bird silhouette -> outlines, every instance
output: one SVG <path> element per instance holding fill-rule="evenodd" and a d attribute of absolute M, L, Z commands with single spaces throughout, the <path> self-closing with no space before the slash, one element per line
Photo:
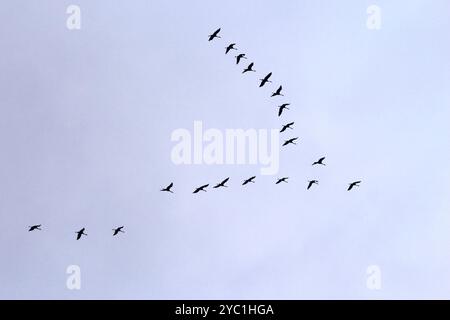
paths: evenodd
<path fill-rule="evenodd" d="M 238 63 L 242 60 L 240 59 L 248 59 L 246 58 L 244 53 L 242 53 L 240 54 L 236 56 L 235 55 L 236 60 L 236 64 L 240 64 Z"/>
<path fill-rule="evenodd" d="M 213 187 L 214 188 L 227 187 L 229 187 L 225 185 L 229 180 L 230 178 L 229 177 L 225 179 L 221 182 Z"/>
<path fill-rule="evenodd" d="M 263 79 L 259 79 L 261 80 L 260 86 L 259 84 L 259 87 L 263 87 L 267 82 L 271 83 L 271 81 L 269 81 L 270 76 L 271 78 L 272 72 L 270 72 L 270 73 L 266 75 Z"/>
<path fill-rule="evenodd" d="M 221 28 L 219 28 L 210 35 L 209 34 L 209 38 L 208 41 L 212 41 L 215 38 L 222 38 L 219 36 L 218 35 L 221 30 Z"/>
<path fill-rule="evenodd" d="M 351 183 L 350 183 L 348 188 L 347 191 L 349 191 L 353 189 L 353 187 L 359 187 L 359 183 L 360 185 L 361 181 L 356 181 Z"/>
<path fill-rule="evenodd" d="M 225 54 L 228 54 L 230 50 L 237 50 L 237 48 L 235 48 L 236 43 L 235 45 L 235 43 L 232 43 L 226 47 L 226 51 Z"/>
<path fill-rule="evenodd" d="M 295 144 L 293 145 L 297 144 L 295 142 L 298 138 L 297 136 L 296 138 L 292 138 L 287 140 L 283 143 L 283 146 L 285 146 L 289 144 Z"/>
<path fill-rule="evenodd" d="M 325 160 L 325 157 L 323 157 L 313 163 L 312 165 L 314 166 L 315 165 L 321 165 L 325 166 L 326 165 L 322 162 Z"/>
<path fill-rule="evenodd" d="M 120 233 L 124 233 L 125 232 L 121 230 L 125 227 L 123 226 L 122 226 L 114 229 L 112 229 L 113 231 L 113 236 L 116 236 L 120 231 Z"/>
<path fill-rule="evenodd" d="M 282 88 L 281 84 L 278 89 L 273 93 L 272 93 L 271 97 L 278 96 L 283 96 L 283 94 L 281 94 Z"/>
<path fill-rule="evenodd" d="M 173 188 L 173 183 L 174 182 L 170 183 L 167 187 L 160 190 L 160 191 L 173 193 L 173 191 L 171 191 L 172 186 Z"/>
<path fill-rule="evenodd" d="M 287 183 L 288 177 L 284 177 L 279 179 L 278 179 L 276 183 L 277 184 L 281 184 L 279 183 L 283 182 Z"/>
<path fill-rule="evenodd" d="M 287 106 L 291 105 L 289 103 L 285 103 L 277 107 L 279 108 L 278 113 L 279 118 L 282 114 L 284 110 L 285 109 L 289 110 L 289 108 Z"/>
<path fill-rule="evenodd" d="M 313 184 L 318 184 L 318 181 L 316 180 L 312 180 L 308 181 L 307 191 L 308 190 L 312 187 Z"/>
<path fill-rule="evenodd" d="M 247 66 L 248 67 L 244 69 L 242 73 L 251 72 L 255 72 L 257 71 L 252 69 L 254 65 L 253 61 L 252 63 L 251 63 Z"/>
<path fill-rule="evenodd" d="M 41 226 L 40 224 L 38 225 L 29 226 L 29 230 L 27 231 L 41 230 L 40 228 Z"/>
<path fill-rule="evenodd" d="M 194 194 L 199 192 L 202 191 L 206 192 L 207 191 L 203 189 L 205 189 L 210 185 L 208 184 L 204 185 L 203 185 L 195 189 L 193 193 L 194 193 Z"/>
<path fill-rule="evenodd" d="M 85 232 L 84 234 L 85 228 L 82 228 L 82 229 L 74 233 L 77 233 L 77 237 L 76 240 L 79 240 L 82 236 L 83 235 L 87 236 L 87 235 Z"/>
<path fill-rule="evenodd" d="M 294 122 L 291 122 L 283 126 L 281 130 L 280 129 L 280 133 L 284 132 L 286 129 L 292 129 L 292 127 L 294 124 Z"/>
<path fill-rule="evenodd" d="M 249 183 L 255 183 L 254 180 L 256 177 L 257 176 L 252 176 L 254 177 L 251 177 L 245 180 L 242 185 L 245 185 Z"/>

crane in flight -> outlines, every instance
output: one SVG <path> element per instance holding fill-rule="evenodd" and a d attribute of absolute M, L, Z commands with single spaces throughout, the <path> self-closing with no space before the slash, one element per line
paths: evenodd
<path fill-rule="evenodd" d="M 125 232 L 121 230 L 125 227 L 123 226 L 120 227 L 113 229 L 112 228 L 113 232 L 113 236 L 115 236 L 119 233 L 123 233 Z"/>
<path fill-rule="evenodd" d="M 356 181 L 351 183 L 350 183 L 348 188 L 347 191 L 349 191 L 353 189 L 353 187 L 359 187 L 359 183 L 360 185 L 361 181 Z"/>
<path fill-rule="evenodd" d="M 247 58 L 244 53 L 242 53 L 240 54 L 236 56 L 235 55 L 236 60 L 236 64 L 240 64 L 238 63 L 242 60 L 240 59 L 247 59 Z"/>
<path fill-rule="evenodd" d="M 282 114 L 284 110 L 285 109 L 289 110 L 289 108 L 287 106 L 291 105 L 289 103 L 285 103 L 277 107 L 279 108 L 278 113 L 279 118 Z"/>
<path fill-rule="evenodd" d="M 237 50 L 237 48 L 235 48 L 236 43 L 235 45 L 235 43 L 232 43 L 226 47 L 226 51 L 225 54 L 228 54 L 230 50 Z"/>
<path fill-rule="evenodd" d="M 293 144 L 296 145 L 295 141 L 299 138 L 297 136 L 296 138 L 292 138 L 287 140 L 283 143 L 283 146 L 285 146 L 289 144 Z"/>
<path fill-rule="evenodd" d="M 194 194 L 199 192 L 201 191 L 208 192 L 205 190 L 209 185 L 210 184 L 207 184 L 203 185 L 195 189 L 193 193 L 194 193 Z"/>
<path fill-rule="evenodd" d="M 42 230 L 40 229 L 41 225 L 40 224 L 38 225 L 29 226 L 29 231 L 28 229 L 29 233 L 31 231 L 38 230 Z"/>
<path fill-rule="evenodd" d="M 208 41 L 212 41 L 215 38 L 222 38 L 218 35 L 221 30 L 221 28 L 219 28 L 210 35 L 209 36 L 209 37 Z"/>
<path fill-rule="evenodd" d="M 271 83 L 271 81 L 269 81 L 270 76 L 271 78 L 272 72 L 270 72 L 270 73 L 266 75 L 263 79 L 260 79 L 261 83 L 260 83 L 259 87 L 263 87 L 267 82 Z"/>
<path fill-rule="evenodd" d="M 82 229 L 74 233 L 78 234 L 77 235 L 76 241 L 77 240 L 79 240 L 82 236 L 83 235 L 87 236 L 87 235 L 85 232 L 84 234 L 85 228 L 82 228 Z"/>
<path fill-rule="evenodd" d="M 172 183 L 174 182 L 170 183 L 167 187 L 160 190 L 160 191 L 173 193 L 175 192 L 171 191 L 171 189 L 173 186 L 174 184 Z"/>
<path fill-rule="evenodd" d="M 253 176 L 249 178 L 244 181 L 242 185 L 245 185 L 249 183 L 255 183 L 254 180 L 256 177 L 257 176 Z"/>
<path fill-rule="evenodd" d="M 292 129 L 292 127 L 294 124 L 294 122 L 290 122 L 292 123 L 289 123 L 283 126 L 281 130 L 280 129 L 280 133 L 281 133 L 288 129 Z"/>
<path fill-rule="evenodd" d="M 308 190 L 313 186 L 311 185 L 318 184 L 318 181 L 316 180 L 312 180 L 308 181 L 307 191 Z"/>
<path fill-rule="evenodd" d="M 251 63 L 247 66 L 248 67 L 244 69 L 242 73 L 251 72 L 256 72 L 256 70 L 252 69 L 254 65 L 253 61 L 252 63 Z"/>
<path fill-rule="evenodd" d="M 325 166 L 326 165 L 322 162 L 325 160 L 325 157 L 321 157 L 320 159 L 316 161 L 312 164 L 313 166 L 316 165 L 321 165 Z"/>
<path fill-rule="evenodd" d="M 225 185 L 229 180 L 230 178 L 228 177 L 218 184 L 216 184 L 213 188 L 227 187 L 225 188 L 229 187 Z"/>
<path fill-rule="evenodd" d="M 276 183 L 277 184 L 281 184 L 279 183 L 283 182 L 287 183 L 288 177 L 284 177 L 279 179 L 278 179 Z"/>
<path fill-rule="evenodd" d="M 281 94 L 282 88 L 281 84 L 278 89 L 273 93 L 272 93 L 271 97 L 278 96 L 283 96 L 283 94 Z"/>

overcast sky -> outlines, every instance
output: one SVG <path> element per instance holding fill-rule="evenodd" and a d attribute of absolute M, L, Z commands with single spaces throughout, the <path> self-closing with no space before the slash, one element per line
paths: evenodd
<path fill-rule="evenodd" d="M 0 4 L 0 298 L 115 299 L 173 299 L 450 298 L 450 89 L 450 2 L 445 0 L 375 1 L 199 1 L 8 1 Z M 177 166 L 171 161 L 172 131 L 180 127 L 193 131 L 194 120 L 202 121 L 205 129 L 276 129 L 293 120 L 296 128 L 285 135 L 301 137 L 298 144 L 282 150 L 278 175 L 261 177 L 258 165 L 207 165 Z M 224 47 L 232 42 L 255 63 L 256 73 L 241 75 L 243 65 L 235 66 L 234 53 L 225 56 Z M 66 7 L 73 3 L 81 7 L 81 30 L 66 29 Z M 381 30 L 368 30 L 366 8 L 373 3 L 381 7 Z M 381 290 L 368 290 L 366 268 L 374 264 L 381 269 Z M 68 265 L 81 267 L 81 291 L 66 288 Z M 230 176 L 229 188 L 193 195 L 192 190 L 201 184 L 218 182 Z M 276 106 L 281 102 L 291 102 L 291 109 L 278 119 Z M 258 89 L 259 79 L 271 70 L 273 83 Z M 282 84 L 285 98 L 268 98 L 278 84 Z M 208 43 L 207 35 L 220 26 L 222 38 Z M 85 226 L 88 236 L 76 242 L 74 232 Z M 173 181 L 175 194 L 161 193 L 159 189 Z M 327 167 L 311 167 L 312 162 L 325 155 Z M 256 174 L 256 183 L 244 188 L 241 180 Z M 346 192 L 349 181 L 362 180 L 360 188 Z M 111 228 L 123 225 L 125 233 L 113 238 Z M 290 176 L 289 184 L 274 185 L 277 177 Z M 28 225 L 43 224 L 42 231 L 27 232 Z M 306 183 L 315 178 L 321 183 L 306 191 Z"/>

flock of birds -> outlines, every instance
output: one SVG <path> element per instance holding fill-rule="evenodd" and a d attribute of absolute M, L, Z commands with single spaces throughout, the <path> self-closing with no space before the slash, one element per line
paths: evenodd
<path fill-rule="evenodd" d="M 273 83 L 270 79 L 272 75 L 272 71 L 260 79 L 259 87 L 263 87 L 268 83 Z M 282 115 L 284 110 L 289 110 L 290 103 L 284 103 L 278 106 L 278 118 Z M 229 183 L 230 177 L 228 177 L 212 187 L 216 189 L 229 187 L 225 184 Z M 219 34 L 222 28 L 219 28 L 207 37 L 209 42 L 217 38 L 222 38 Z M 194 189 L 193 193 L 206 192 L 210 184 L 204 184 Z M 76 240 L 80 240 L 83 236 L 87 236 L 86 229 L 84 226 L 83 228 L 76 232 Z M 281 84 L 271 95 L 271 97 L 284 96 L 282 93 L 283 88 Z M 285 140 L 282 146 L 286 146 L 291 144 L 295 145 L 299 137 L 295 137 Z M 243 69 L 242 73 L 244 74 L 248 72 L 257 72 L 253 68 L 255 62 L 251 62 L 248 66 Z M 288 129 L 293 129 L 294 122 L 289 122 L 280 128 L 280 133 L 284 132 Z M 233 50 L 238 50 L 236 47 L 236 43 L 230 43 L 225 49 L 225 54 L 229 53 Z M 347 190 L 350 191 L 355 187 L 359 187 L 361 182 L 360 180 L 349 183 Z M 245 53 L 241 53 L 235 56 L 237 66 L 242 60 L 247 58 Z M 123 230 L 124 226 L 120 226 L 112 229 L 113 233 L 111 234 L 114 236 L 124 232 Z M 325 157 L 321 157 L 316 161 L 311 164 L 314 166 L 319 165 L 323 166 L 327 165 L 324 163 Z M 244 186 L 250 183 L 255 183 L 256 176 L 245 179 L 241 184 Z M 165 192 L 174 193 L 172 190 L 174 183 L 173 182 L 159 191 Z M 319 185 L 319 180 L 309 180 L 306 189 L 309 190 L 314 185 Z M 28 231 L 42 230 L 42 224 L 30 226 L 29 227 Z M 287 183 L 289 178 L 290 177 L 283 177 L 276 180 L 275 184 Z"/>
<path fill-rule="evenodd" d="M 270 72 L 260 80 L 259 87 L 262 87 L 268 83 L 272 83 L 270 79 L 272 75 L 272 72 Z M 212 34 L 208 36 L 208 41 L 212 41 L 217 38 L 222 38 L 219 34 L 221 32 L 221 28 L 217 28 Z M 284 103 L 278 106 L 278 118 L 282 115 L 284 110 L 289 110 L 290 103 Z M 236 43 L 232 43 L 225 47 L 225 55 L 229 54 L 233 50 L 238 50 L 236 47 Z M 271 95 L 271 97 L 284 96 L 282 93 L 283 88 L 281 84 Z M 205 184 L 194 189 L 193 193 L 195 194 L 201 191 L 206 192 L 210 184 Z M 257 72 L 253 68 L 255 62 L 251 62 L 248 66 L 243 69 L 242 73 L 244 74 L 248 72 Z M 285 140 L 282 146 L 286 146 L 290 144 L 295 145 L 299 137 L 295 137 Z M 280 128 L 280 133 L 284 132 L 288 129 L 293 129 L 294 122 L 289 122 Z M 240 53 L 234 57 L 238 66 L 242 60 L 247 58 L 245 53 Z M 212 187 L 214 188 L 227 187 L 226 183 L 231 179 L 229 177 Z M 242 181 L 242 185 L 244 186 L 250 183 L 255 183 L 256 175 Z M 309 180 L 306 189 L 309 190 L 314 185 L 319 185 L 319 180 Z M 323 157 L 312 163 L 313 166 L 320 165 L 324 166 L 327 164 L 324 163 L 325 157 Z M 356 187 L 358 187 L 361 181 L 355 181 L 350 183 L 347 189 L 349 191 Z M 172 190 L 174 183 L 172 182 L 166 187 L 159 191 L 174 193 Z M 289 177 L 284 177 L 276 180 L 275 184 L 286 183 L 288 182 Z"/>

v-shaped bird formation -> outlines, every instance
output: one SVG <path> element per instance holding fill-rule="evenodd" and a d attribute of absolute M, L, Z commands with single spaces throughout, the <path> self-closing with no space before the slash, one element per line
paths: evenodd
<path fill-rule="evenodd" d="M 259 79 L 259 86 L 260 88 L 272 83 L 273 72 L 269 72 Z M 277 106 L 278 110 L 278 118 L 285 114 L 285 110 L 289 110 L 290 103 L 285 102 Z M 282 147 L 287 147 L 290 145 L 296 145 L 300 137 L 291 137 L 283 141 Z M 284 97 L 283 86 L 279 84 L 270 96 L 271 98 L 281 96 L 279 97 Z M 288 130 L 293 130 L 295 122 L 291 121 L 281 126 L 280 133 L 288 132 Z M 221 28 L 217 28 L 212 34 L 208 36 L 208 40 L 211 41 L 222 38 L 220 37 Z M 248 59 L 247 54 L 241 52 L 234 56 L 236 65 L 239 65 L 243 59 Z M 225 56 L 232 50 L 238 51 L 237 44 L 234 41 L 225 47 Z M 251 62 L 243 69 L 242 74 L 250 72 L 257 72 L 254 68 L 255 63 Z M 311 166 L 327 166 L 324 162 L 326 157 L 322 156 L 318 160 L 313 162 Z M 201 191 L 206 192 L 209 184 L 205 184 L 195 188 L 193 193 L 198 193 Z M 229 177 L 217 184 L 212 188 L 228 187 L 226 184 L 230 179 Z M 250 183 L 255 183 L 256 176 L 253 176 L 243 181 L 242 186 L 245 186 Z M 313 179 L 308 181 L 307 190 L 311 189 L 313 185 L 318 185 L 320 181 Z M 347 190 L 349 191 L 356 187 L 358 187 L 361 181 L 350 182 Z M 276 180 L 275 184 L 287 183 L 288 177 L 284 177 Z M 163 191 L 167 191 L 172 193 L 173 182 L 170 185 L 160 190 Z"/>
<path fill-rule="evenodd" d="M 259 79 L 259 87 L 261 88 L 272 83 L 273 72 L 269 72 Z M 283 85 L 278 85 L 269 98 L 284 97 Z M 230 181 L 230 176 L 213 185 L 213 189 L 228 188 L 227 182 L 228 184 Z M 278 109 L 277 116 L 280 117 L 284 114 L 285 110 L 290 110 L 289 107 L 292 103 L 283 103 L 277 106 Z M 280 133 L 284 133 L 294 129 L 295 122 L 291 121 L 281 126 Z M 203 192 L 207 192 L 207 188 L 211 185 L 208 183 L 204 184 L 193 188 L 193 194 L 198 194 Z M 221 39 L 221 28 L 217 28 L 213 33 L 208 36 L 208 41 L 212 41 L 216 39 Z M 282 145 L 284 147 L 297 144 L 299 137 L 286 138 Z M 243 69 L 242 74 L 257 72 L 254 68 L 255 62 L 251 62 Z M 245 179 L 241 182 L 241 187 L 256 183 L 256 176 L 252 176 Z M 238 65 L 244 60 L 248 60 L 246 53 L 240 53 L 235 56 L 235 64 Z M 233 42 L 225 47 L 225 55 L 227 55 L 233 50 L 238 52 L 237 44 Z M 174 193 L 174 183 L 170 182 L 167 186 L 161 188 L 160 192 Z M 355 188 L 360 186 L 362 180 L 359 180 L 348 183 L 347 191 L 351 191 Z M 75 232 L 76 236 L 75 239 L 80 240 L 83 236 L 87 237 L 86 228 L 85 227 Z M 325 161 L 326 157 L 322 156 L 317 160 L 312 163 L 312 166 L 326 166 Z M 124 233 L 124 226 L 120 226 L 112 229 L 112 235 L 117 237 L 120 233 Z M 308 180 L 306 190 L 310 190 L 314 185 L 318 186 L 320 182 L 316 179 Z M 27 227 L 29 232 L 36 231 L 42 231 L 42 224 L 38 224 Z M 288 182 L 289 177 L 282 177 L 275 180 L 275 185 L 279 185 Z"/>

